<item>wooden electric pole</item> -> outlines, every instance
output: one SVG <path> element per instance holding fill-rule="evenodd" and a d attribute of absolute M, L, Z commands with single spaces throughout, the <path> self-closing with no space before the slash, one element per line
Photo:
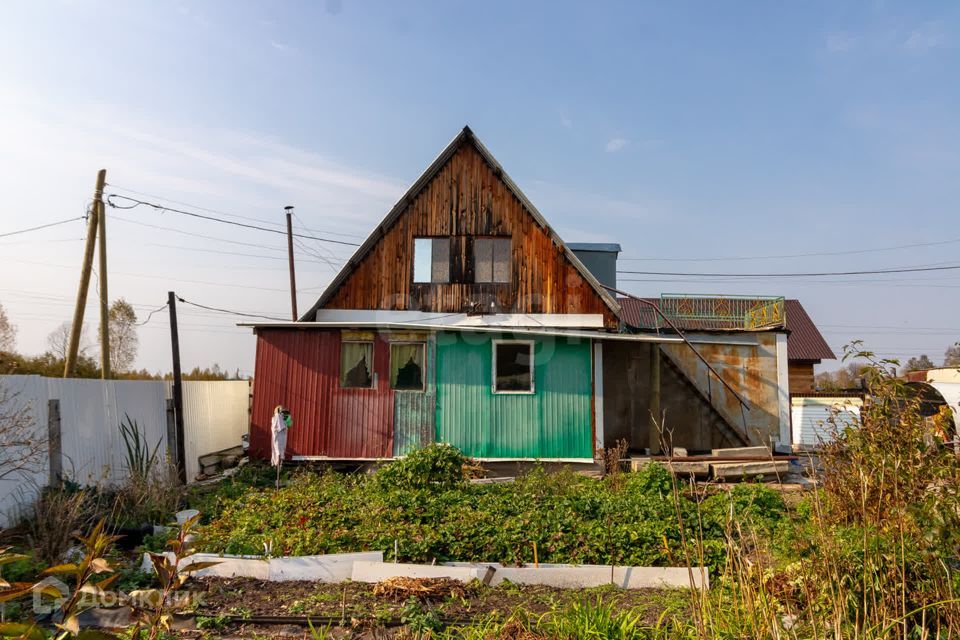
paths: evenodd
<path fill-rule="evenodd" d="M 96 203 L 98 209 L 99 245 L 99 283 L 100 305 L 100 332 L 101 354 L 101 379 L 111 379 L 111 370 L 109 336 L 109 302 L 108 291 L 106 225 L 105 208 L 102 198 Z"/>
<path fill-rule="evenodd" d="M 181 369 L 175 293 L 171 290 L 168 294 L 168 305 L 169 309 L 173 368 L 173 396 L 176 439 L 176 461 L 178 476 L 182 484 L 187 484 L 186 471 L 182 384 L 182 376 Z"/>
<path fill-rule="evenodd" d="M 288 250 L 289 272 L 290 282 L 292 313 L 292 319 L 295 323 L 298 319 L 296 288 L 295 268 L 293 242 L 292 221 L 292 212 L 294 207 L 289 205 L 285 207 L 286 215 Z"/>
<path fill-rule="evenodd" d="M 76 365 L 84 316 L 98 228 L 98 221 L 102 203 L 102 194 L 105 183 L 106 171 L 102 169 L 98 173 L 95 189 L 93 203 L 90 209 L 88 228 L 77 298 L 71 329 L 70 340 L 65 357 L 64 370 L 64 377 L 68 378 L 73 375 Z"/>

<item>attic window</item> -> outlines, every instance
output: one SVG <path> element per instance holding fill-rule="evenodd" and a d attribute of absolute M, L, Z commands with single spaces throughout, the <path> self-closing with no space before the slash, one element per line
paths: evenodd
<path fill-rule="evenodd" d="M 473 242 L 474 264 L 474 283 L 507 283 L 511 282 L 510 271 L 510 262 L 511 240 L 507 238 L 476 238 Z"/>
<path fill-rule="evenodd" d="M 413 283 L 448 283 L 450 279 L 450 238 L 414 238 Z"/>

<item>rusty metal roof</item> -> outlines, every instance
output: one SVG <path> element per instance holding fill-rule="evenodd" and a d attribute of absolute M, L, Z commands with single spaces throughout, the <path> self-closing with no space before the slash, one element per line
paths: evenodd
<path fill-rule="evenodd" d="M 790 333 L 788 339 L 788 360 L 802 360 L 811 361 L 837 358 L 803 307 L 799 300 L 789 299 L 785 301 L 786 311 L 786 328 Z M 651 307 L 637 300 L 626 298 L 619 298 L 624 322 L 632 328 L 647 330 L 658 328 L 665 329 L 663 321 Z M 718 329 L 700 320 L 694 319 L 671 318 L 681 330 L 700 331 L 708 331 Z M 660 304 L 660 298 L 644 298 L 649 302 Z"/>

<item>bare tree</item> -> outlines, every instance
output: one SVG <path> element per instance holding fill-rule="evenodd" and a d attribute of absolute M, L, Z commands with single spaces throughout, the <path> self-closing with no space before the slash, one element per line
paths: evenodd
<path fill-rule="evenodd" d="M 923 354 L 918 357 L 911 357 L 906 363 L 902 370 L 903 373 L 926 370 L 935 368 L 934 364 L 926 354 Z"/>
<path fill-rule="evenodd" d="M 111 368 L 115 373 L 123 373 L 129 371 L 136 359 L 139 343 L 136 324 L 137 316 L 132 306 L 121 297 L 111 305 L 108 314 L 108 320 Z"/>
<path fill-rule="evenodd" d="M 0 381 L 0 481 L 16 475 L 24 476 L 39 470 L 47 453 L 47 441 L 45 435 L 35 422 L 29 405 L 18 392 L 11 390 L 6 382 Z"/>
<path fill-rule="evenodd" d="M 15 348 L 17 330 L 16 326 L 11 323 L 2 304 L 0 304 L 0 351 L 5 352 L 13 352 Z"/>
<path fill-rule="evenodd" d="M 47 340 L 48 350 L 58 359 L 65 360 L 70 344 L 71 328 L 72 326 L 70 322 L 64 322 L 48 335 Z M 85 326 L 81 331 L 80 341 L 78 353 L 79 356 L 86 356 L 88 351 L 92 346 Z"/>
<path fill-rule="evenodd" d="M 960 366 L 960 341 L 948 347 L 945 352 L 944 357 L 944 366 L 947 367 Z"/>

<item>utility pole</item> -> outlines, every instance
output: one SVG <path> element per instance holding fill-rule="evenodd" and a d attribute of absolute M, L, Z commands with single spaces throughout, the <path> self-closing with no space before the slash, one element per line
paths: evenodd
<path fill-rule="evenodd" d="M 95 204 L 98 208 L 99 246 L 99 282 L 100 304 L 100 331 L 101 353 L 101 378 L 106 380 L 111 378 L 108 307 L 109 303 L 108 290 L 107 261 L 106 223 L 105 208 L 102 197 Z"/>
<path fill-rule="evenodd" d="M 168 305 L 170 317 L 170 323 L 173 369 L 173 395 L 176 441 L 176 460 L 178 476 L 182 484 L 187 484 L 185 453 L 182 384 L 182 378 L 180 358 L 178 329 L 176 309 L 176 294 L 171 290 L 168 294 Z"/>
<path fill-rule="evenodd" d="M 289 271 L 291 296 L 292 314 L 292 319 L 295 323 L 298 319 L 296 288 L 295 268 L 293 242 L 292 223 L 292 214 L 294 207 L 290 205 L 285 206 L 287 231 Z"/>
<path fill-rule="evenodd" d="M 103 169 L 98 172 L 95 189 L 93 203 L 90 209 L 88 228 L 77 298 L 71 330 L 70 340 L 65 359 L 64 368 L 64 379 L 72 376 L 74 372 L 78 355 L 84 313 L 86 305 L 94 252 L 97 235 L 99 214 L 102 204 L 102 196 L 107 171 Z"/>

